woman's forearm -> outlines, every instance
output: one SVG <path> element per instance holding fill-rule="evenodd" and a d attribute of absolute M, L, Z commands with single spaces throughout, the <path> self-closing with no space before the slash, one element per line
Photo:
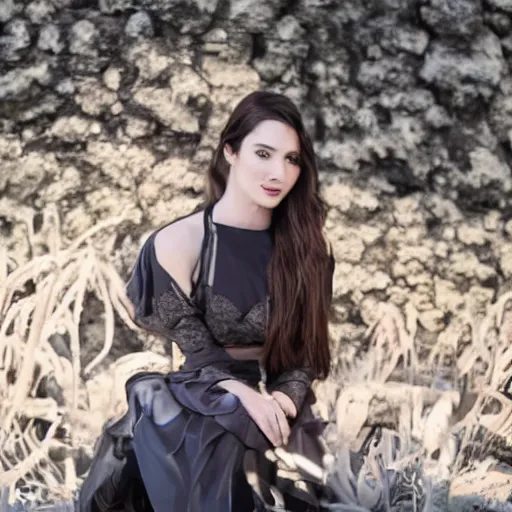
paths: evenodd
<path fill-rule="evenodd" d="M 216 384 L 221 387 L 227 391 L 232 393 L 237 396 L 251 389 L 251 388 L 242 382 L 235 379 L 228 379 L 220 381 Z"/>

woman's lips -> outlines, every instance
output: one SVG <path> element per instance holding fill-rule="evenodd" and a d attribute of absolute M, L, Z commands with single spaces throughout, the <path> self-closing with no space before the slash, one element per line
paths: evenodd
<path fill-rule="evenodd" d="M 270 196 L 277 196 L 281 193 L 281 189 L 273 188 L 266 187 L 262 186 L 263 189 L 266 194 Z"/>

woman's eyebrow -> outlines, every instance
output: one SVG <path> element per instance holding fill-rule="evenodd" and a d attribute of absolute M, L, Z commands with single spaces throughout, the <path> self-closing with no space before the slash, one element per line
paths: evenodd
<path fill-rule="evenodd" d="M 272 151 L 276 151 L 276 148 L 273 147 L 263 143 L 255 143 L 254 146 L 258 146 Z"/>
<path fill-rule="evenodd" d="M 273 147 L 263 143 L 256 143 L 252 145 L 264 148 L 271 151 L 277 151 L 277 149 Z M 292 150 L 287 153 L 288 154 L 295 154 L 299 155 L 299 152 L 295 150 Z"/>

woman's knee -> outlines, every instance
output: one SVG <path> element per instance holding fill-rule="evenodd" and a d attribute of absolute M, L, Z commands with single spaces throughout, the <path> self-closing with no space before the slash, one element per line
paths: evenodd
<path fill-rule="evenodd" d="M 182 409 L 181 405 L 176 400 L 167 387 L 162 387 L 161 389 L 155 390 L 155 394 L 153 404 L 153 421 L 158 425 L 166 425 L 178 416 Z"/>

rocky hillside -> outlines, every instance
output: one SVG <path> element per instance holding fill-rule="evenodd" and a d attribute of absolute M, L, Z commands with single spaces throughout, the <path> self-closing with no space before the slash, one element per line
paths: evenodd
<path fill-rule="evenodd" d="M 2 0 L 0 10 L 0 237 L 17 265 L 49 249 L 44 212 L 58 211 L 63 240 L 72 240 L 105 218 L 123 218 L 112 244 L 115 267 L 125 278 L 143 237 L 153 229 L 201 205 L 205 171 L 220 131 L 234 105 L 249 91 L 261 88 L 287 93 L 303 112 L 319 157 L 324 195 L 330 207 L 328 229 L 336 257 L 334 335 L 342 353 L 358 354 L 365 331 L 376 319 L 379 302 L 415 314 L 419 354 L 441 341 L 458 357 L 476 336 L 463 327 L 482 319 L 492 303 L 512 289 L 512 0 L 166 0 Z M 102 345 L 103 328 L 97 325 L 98 305 L 92 298 L 84 312 L 82 365 L 88 364 Z M 139 338 L 119 323 L 110 361 L 140 347 L 167 351 L 153 340 Z M 512 310 L 505 306 L 506 323 L 512 326 Z M 502 339 L 506 347 L 512 340 L 512 327 Z M 466 373 L 479 356 L 468 356 Z"/>
<path fill-rule="evenodd" d="M 100 0 L 95 8 L 80 0 L 3 1 L 0 7 L 0 195 L 0 229 L 9 251 L 29 258 L 26 230 L 41 227 L 24 223 L 27 211 L 43 212 L 48 205 L 58 205 L 64 237 L 72 239 L 103 218 L 123 215 L 126 219 L 117 235 L 116 261 L 124 276 L 132 263 L 141 235 L 169 220 L 196 207 L 202 200 L 203 175 L 220 129 L 233 105 L 251 89 L 266 88 L 283 92 L 297 102 L 303 112 L 319 156 L 325 195 L 330 205 L 329 228 L 336 255 L 337 336 L 344 341 L 357 341 L 369 320 L 374 300 L 387 300 L 401 307 L 409 300 L 418 311 L 425 341 L 447 328 L 452 317 L 471 302 L 478 309 L 511 287 L 512 267 L 512 150 L 512 4 L 506 0 L 378 0 L 368 1 L 290 0 L 260 1 Z"/>
<path fill-rule="evenodd" d="M 388 359 L 368 359 L 375 372 L 356 374 L 382 383 L 392 377 L 401 360 L 415 371 L 416 384 L 431 383 L 419 374 L 438 365 L 454 369 L 451 384 L 458 386 L 462 376 L 470 390 L 484 382 L 496 390 L 508 368 L 500 356 L 512 344 L 512 305 L 506 294 L 512 291 L 512 0 L 97 0 L 0 0 L 0 278 L 38 256 L 67 246 L 88 230 L 110 220 L 117 228 L 104 245 L 117 270 L 125 279 L 144 236 L 157 227 L 199 206 L 203 199 L 204 174 L 220 131 L 234 105 L 249 91 L 262 88 L 286 93 L 300 106 L 318 153 L 324 195 L 330 207 L 327 226 L 336 257 L 334 316 L 332 326 L 339 368 L 361 355 L 373 343 Z M 61 461 L 58 449 L 51 456 L 65 465 L 67 489 L 75 490 L 90 461 L 93 443 L 112 404 L 104 391 L 117 385 L 117 399 L 123 399 L 122 379 L 115 380 L 107 369 L 114 360 L 140 349 L 152 349 L 155 360 L 170 349 L 151 337 L 133 333 L 118 317 L 111 354 L 82 382 L 73 381 L 73 370 L 90 367 L 111 329 L 112 308 L 107 312 L 93 293 L 84 293 L 85 303 L 80 330 L 81 361 L 77 361 L 64 335 L 51 338 L 52 350 L 66 362 L 61 369 L 68 387 L 57 391 L 47 415 L 32 414 L 58 426 L 57 404 L 71 403 L 73 433 L 54 430 L 73 450 L 71 463 Z M 340 372 L 344 382 L 324 387 L 319 412 L 333 420 L 333 405 L 341 387 L 351 385 L 350 374 Z M 106 272 L 104 280 L 118 287 L 112 273 L 84 247 L 67 261 L 79 273 L 81 260 Z M 360 428 L 366 416 L 356 417 L 347 410 L 338 409 L 339 423 Z M 345 400 L 371 415 L 376 403 L 372 394 L 363 394 L 368 403 Z M 394 415 L 403 421 L 403 400 L 398 398 Z M 510 422 L 499 427 L 499 435 L 510 435 Z M 78 405 L 82 399 L 91 407 L 86 415 Z M 59 222 L 47 222 L 56 212 Z M 42 398 L 52 395 L 49 384 Z M 15 331 L 5 334 L 12 342 Z"/>

